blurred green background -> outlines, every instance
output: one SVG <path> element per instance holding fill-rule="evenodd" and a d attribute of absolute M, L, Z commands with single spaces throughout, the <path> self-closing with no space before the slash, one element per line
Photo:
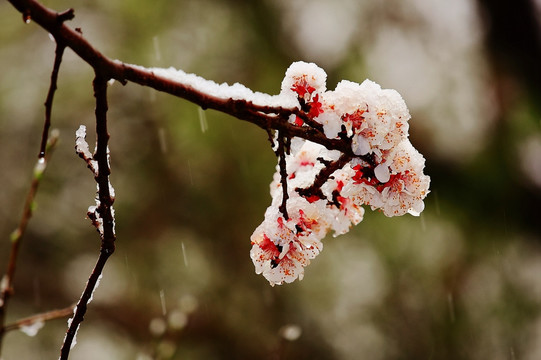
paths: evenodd
<path fill-rule="evenodd" d="M 293 60 L 314 61 L 327 71 L 330 90 L 343 78 L 361 83 L 366 77 L 401 93 L 411 111 L 411 142 L 425 155 L 432 184 L 423 215 L 392 218 L 368 210 L 364 221 L 344 236 L 324 240 L 325 249 L 306 270 L 304 281 L 271 288 L 263 277 L 255 274 L 249 255 L 251 235 L 271 200 L 267 190 L 277 163 L 264 130 L 213 111 L 201 112 L 194 104 L 132 84 L 113 84 L 108 92 L 112 183 L 116 190 L 117 250 L 107 265 L 71 354 L 72 359 L 531 359 L 541 359 L 541 75 L 540 6 L 538 1 L 408 0 L 363 1 L 287 0 L 80 1 L 50 0 L 45 5 L 60 11 L 73 6 L 76 16 L 68 25 L 81 28 L 85 37 L 108 57 L 144 66 L 175 67 L 220 82 L 239 82 L 259 92 L 278 93 L 284 72 Z M 38 206 L 24 239 L 7 321 L 75 303 L 98 256 L 99 238 L 86 216 L 87 207 L 94 204 L 95 184 L 90 172 L 74 152 L 75 132 L 81 123 L 87 125 L 89 144 L 95 143 L 91 68 L 67 49 L 62 66 L 53 111 L 53 127 L 60 130 L 60 142 L 50 162 L 36 199 Z M 26 24 L 8 2 L 0 2 L 0 141 L 0 272 L 6 271 L 10 233 L 17 225 L 39 148 L 45 99 L 54 55 L 54 44 L 36 24 Z M 65 318 L 48 322 L 34 338 L 17 331 L 6 334 L 2 359 L 56 359 L 66 328 Z"/>

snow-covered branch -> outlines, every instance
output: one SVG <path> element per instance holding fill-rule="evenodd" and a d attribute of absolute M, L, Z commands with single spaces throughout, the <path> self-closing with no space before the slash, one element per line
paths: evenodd
<path fill-rule="evenodd" d="M 131 82 L 158 90 L 187 100 L 200 106 L 204 109 L 213 109 L 252 123 L 264 129 L 272 128 L 290 136 L 300 137 L 319 143 L 327 148 L 348 152 L 349 148 L 342 141 L 330 139 L 323 134 L 320 126 L 298 127 L 284 120 L 293 114 L 310 123 L 307 114 L 295 105 L 295 100 L 290 97 L 279 95 L 272 96 L 253 91 L 240 84 L 229 85 L 216 83 L 193 74 L 187 74 L 180 70 L 173 69 L 147 68 L 141 66 L 128 64 L 121 61 L 108 58 L 99 51 L 85 39 L 82 33 L 69 27 L 64 21 L 71 19 L 61 14 L 74 14 L 72 9 L 59 13 L 45 7 L 35 0 L 9 0 L 23 15 L 23 20 L 28 23 L 36 22 L 52 35 L 58 43 L 73 50 L 80 58 L 86 62 L 97 72 L 109 79 L 114 79 L 124 84 Z"/>
<path fill-rule="evenodd" d="M 80 325 L 84 318 L 87 308 L 99 283 L 103 269 L 108 259 L 115 250 L 115 221 L 113 205 L 114 201 L 114 190 L 109 179 L 110 171 L 109 150 L 108 146 L 109 136 L 107 128 L 107 113 L 108 109 L 107 98 L 107 79 L 97 73 L 93 83 L 96 106 L 95 110 L 97 139 L 95 152 L 91 154 L 86 139 L 86 128 L 82 125 L 76 132 L 76 153 L 86 161 L 89 169 L 93 172 L 97 185 L 96 205 L 90 206 L 87 214 L 100 235 L 101 241 L 100 253 L 97 261 L 74 311 L 73 317 L 69 319 L 67 332 L 61 350 L 60 360 L 68 359 L 69 353 L 76 342 L 76 335 Z"/>

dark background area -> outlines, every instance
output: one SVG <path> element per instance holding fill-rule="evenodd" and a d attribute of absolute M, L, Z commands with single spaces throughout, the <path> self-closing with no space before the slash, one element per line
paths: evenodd
<path fill-rule="evenodd" d="M 76 16 L 69 26 L 80 27 L 85 37 L 108 57 L 148 67 L 174 67 L 220 82 L 240 82 L 254 90 L 276 94 L 288 65 L 295 60 L 313 61 L 326 70 L 330 90 L 342 79 L 362 82 L 366 77 L 401 93 L 411 111 L 410 139 L 427 159 L 426 173 L 433 179 L 423 215 L 392 218 L 367 210 L 364 220 L 345 236 L 324 239 L 324 250 L 307 269 L 303 281 L 271 288 L 263 277 L 256 275 L 249 254 L 251 233 L 261 221 L 270 201 L 269 186 L 277 162 L 263 130 L 238 120 L 134 84 L 109 86 L 109 115 L 112 170 L 111 181 L 116 190 L 117 250 L 107 265 L 72 352 L 72 359 L 491 359 L 537 359 L 541 357 L 541 113 L 541 47 L 538 2 L 524 0 L 504 1 L 387 0 L 382 2 L 345 0 L 249 1 L 54 1 L 44 4 L 59 11 L 73 6 Z M 99 252 L 99 237 L 86 218 L 87 207 L 94 204 L 95 182 L 74 149 L 75 132 L 81 123 L 87 126 L 89 144 L 94 143 L 92 69 L 67 49 L 61 69 L 53 113 L 53 127 L 60 131 L 60 141 L 43 179 L 36 201 L 37 207 L 24 240 L 7 321 L 70 305 L 78 299 Z M 9 235 L 17 225 L 39 149 L 45 99 L 54 56 L 54 44 L 36 24 L 24 24 L 19 13 L 4 1 L 0 6 L 0 170 L 0 269 L 3 273 L 8 260 Z M 2 359 L 56 359 L 66 328 L 65 318 L 48 322 L 34 338 L 17 331 L 6 335 Z"/>

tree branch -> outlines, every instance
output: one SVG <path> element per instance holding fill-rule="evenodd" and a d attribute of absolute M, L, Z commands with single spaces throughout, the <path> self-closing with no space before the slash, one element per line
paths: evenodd
<path fill-rule="evenodd" d="M 102 250 L 110 254 L 114 253 L 115 247 L 114 243 L 115 239 L 113 210 L 112 207 L 114 200 L 114 196 L 112 188 L 109 181 L 110 170 L 109 165 L 109 152 L 108 145 L 109 135 L 107 127 L 107 113 L 108 109 L 107 98 L 107 82 L 109 79 L 97 73 L 93 83 L 94 89 L 94 95 L 96 99 L 96 110 L 95 108 L 96 122 L 97 145 L 95 154 L 93 159 L 97 161 L 98 169 L 98 173 L 95 178 L 98 185 L 98 203 L 97 213 L 103 219 Z"/>
<path fill-rule="evenodd" d="M 23 236 L 25 232 L 30 219 L 32 216 L 35 205 L 34 201 L 41 179 L 46 168 L 49 156 L 52 150 L 56 144 L 58 139 L 58 134 L 56 133 L 48 140 L 48 144 L 45 150 L 45 156 L 39 158 L 34 167 L 33 176 L 31 184 L 25 202 L 22 215 L 18 226 L 11 235 L 11 246 L 6 273 L 0 282 L 0 354 L 1 352 L 2 342 L 6 329 L 4 326 L 8 303 L 14 291 L 13 286 L 14 279 L 19 251 Z"/>
<path fill-rule="evenodd" d="M 252 123 L 266 130 L 271 129 L 279 130 L 284 136 L 303 138 L 320 144 L 331 150 L 336 150 L 353 155 L 350 144 L 340 139 L 328 139 L 319 127 L 307 126 L 297 126 L 288 122 L 287 118 L 291 115 L 297 115 L 304 119 L 308 117 L 299 109 L 256 105 L 249 101 L 243 100 L 224 99 L 209 95 L 190 86 L 156 74 L 151 70 L 109 59 L 91 45 L 80 33 L 70 28 L 63 22 L 61 14 L 47 8 L 33 0 L 7 0 L 23 14 L 29 14 L 31 19 L 53 35 L 55 39 L 71 49 L 97 72 L 108 78 L 117 80 L 124 84 L 129 81 L 143 86 L 147 86 L 166 93 L 185 99 L 198 105 L 205 109 L 213 109 Z"/>
<path fill-rule="evenodd" d="M 65 308 L 48 311 L 44 313 L 37 314 L 29 317 L 18 320 L 5 326 L 5 332 L 16 330 L 24 327 L 31 326 L 37 323 L 65 317 L 66 317 L 73 313 L 75 305 L 72 305 Z"/>
<path fill-rule="evenodd" d="M 57 133 L 49 140 L 49 132 L 51 121 L 52 106 L 57 83 L 58 74 L 63 54 L 65 47 L 62 42 L 57 41 L 57 45 L 53 69 L 51 75 L 50 85 L 45 104 L 45 120 L 37 163 L 35 164 L 32 182 L 24 206 L 20 222 L 17 228 L 11 235 L 11 248 L 6 273 L 0 283 L 0 354 L 4 335 L 7 330 L 4 325 L 8 302 L 13 292 L 13 282 L 16 269 L 16 265 L 22 238 L 26 230 L 29 221 L 33 213 L 34 205 L 34 201 L 39 185 L 41 179 L 47 165 L 48 160 L 46 157 L 56 144 L 58 137 Z M 61 22 L 73 18 L 73 10 L 61 13 L 58 18 Z M 29 14 L 26 8 L 23 12 L 23 21 Z"/>
<path fill-rule="evenodd" d="M 97 206 L 94 210 L 89 210 L 88 214 L 100 234 L 101 240 L 100 255 L 74 311 L 74 317 L 70 319 L 68 329 L 61 350 L 60 360 L 68 359 L 69 353 L 74 344 L 77 331 L 84 318 L 89 303 L 97 286 L 107 260 L 114 253 L 116 236 L 114 229 L 115 225 L 112 205 L 114 201 L 113 189 L 109 181 L 110 172 L 108 146 L 109 134 L 107 128 L 107 83 L 108 79 L 101 74 L 97 73 L 93 83 L 96 106 L 95 112 L 96 122 L 97 144 L 93 159 L 97 164 L 97 168 L 93 170 L 98 187 Z"/>

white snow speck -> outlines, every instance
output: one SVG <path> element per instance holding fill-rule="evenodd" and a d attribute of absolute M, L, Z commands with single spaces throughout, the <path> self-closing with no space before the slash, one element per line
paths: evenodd
<path fill-rule="evenodd" d="M 36 321 L 28 325 L 24 325 L 20 327 L 20 331 L 31 337 L 35 336 L 39 331 L 45 325 L 44 321 Z"/>

